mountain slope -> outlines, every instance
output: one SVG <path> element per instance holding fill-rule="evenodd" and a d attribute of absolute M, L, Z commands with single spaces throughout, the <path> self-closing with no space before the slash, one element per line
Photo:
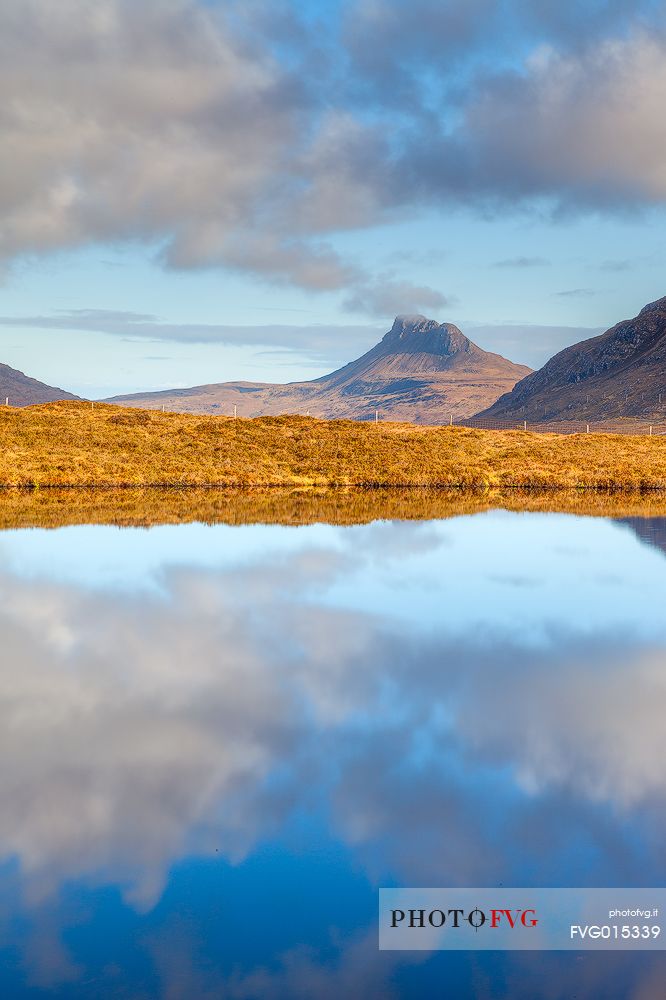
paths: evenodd
<path fill-rule="evenodd" d="M 111 397 L 106 401 L 131 406 L 192 412 L 233 413 L 235 405 L 239 416 L 251 416 L 309 412 L 313 416 L 328 418 L 373 419 L 376 409 L 382 418 L 423 423 L 440 423 L 467 416 L 488 405 L 531 370 L 523 366 L 514 364 L 501 356 L 483 351 L 451 324 L 439 324 L 422 316 L 399 316 L 381 342 L 361 357 L 338 370 L 316 380 L 279 385 L 263 383 L 233 382 L 205 385 L 186 389 Z"/>
<path fill-rule="evenodd" d="M 477 415 L 486 418 L 517 418 L 535 421 L 546 419 L 550 421 L 560 420 L 605 419 L 619 417 L 663 418 L 666 413 L 666 297 L 648 305 L 633 319 L 621 322 L 603 334 L 565 349 L 553 357 L 539 370 L 529 375 L 487 409 Z"/>
<path fill-rule="evenodd" d="M 22 372 L 0 363 L 0 403 L 4 404 L 7 397 L 11 406 L 24 406 L 61 400 L 74 400 L 80 398 L 59 388 L 50 386 L 27 376 Z"/>

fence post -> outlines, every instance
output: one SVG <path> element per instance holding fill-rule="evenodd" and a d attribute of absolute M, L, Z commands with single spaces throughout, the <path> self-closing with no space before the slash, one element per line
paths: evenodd
<path fill-rule="evenodd" d="M 378 421 L 378 410 L 376 410 L 375 413 L 375 422 L 377 425 Z"/>
<path fill-rule="evenodd" d="M 528 421 L 524 420 L 524 430 L 527 431 L 527 422 Z"/>
<path fill-rule="evenodd" d="M 237 417 L 237 405 L 234 405 L 234 419 L 238 418 Z"/>
<path fill-rule="evenodd" d="M 653 425 L 650 425 L 649 431 L 649 435 L 652 436 L 653 436 Z"/>
<path fill-rule="evenodd" d="M 586 426 L 586 433 L 590 434 L 590 426 L 588 423 Z"/>
<path fill-rule="evenodd" d="M 454 425 L 453 424 L 453 415 L 451 412 L 450 417 L 450 426 Z"/>

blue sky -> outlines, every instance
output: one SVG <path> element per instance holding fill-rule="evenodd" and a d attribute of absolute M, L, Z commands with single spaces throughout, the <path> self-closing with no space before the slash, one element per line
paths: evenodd
<path fill-rule="evenodd" d="M 0 171 L 0 361 L 88 397 L 240 378 L 274 382 L 315 377 L 362 353 L 387 330 L 395 313 L 416 311 L 457 324 L 482 346 L 536 367 L 557 350 L 630 316 L 664 293 L 666 177 L 666 20 L 661 2 L 499 0 L 354 0 L 332 3 L 88 0 L 7 0 L 0 12 L 0 79 L 6 104 L 0 126 L 7 155 Z"/>

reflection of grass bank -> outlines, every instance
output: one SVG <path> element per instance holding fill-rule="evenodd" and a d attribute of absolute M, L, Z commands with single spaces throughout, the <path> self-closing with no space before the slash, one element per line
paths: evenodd
<path fill-rule="evenodd" d="M 291 525 L 314 523 L 359 524 L 381 519 L 408 520 L 445 518 L 500 508 L 519 511 L 559 512 L 612 517 L 666 517 L 666 494 L 653 492 L 648 494 L 594 491 L 476 490 L 412 488 L 359 489 L 275 488 L 184 488 L 62 489 L 34 490 L 8 489 L 0 492 L 0 529 L 24 527 L 51 527 L 88 523 L 145 526 L 164 523 L 277 523 Z"/>
<path fill-rule="evenodd" d="M 270 417 L 247 420 L 159 412 L 77 402 L 63 402 L 22 409 L 0 408 L 0 485 L 17 486 L 375 486 L 580 488 L 636 490 L 666 489 L 666 438 L 601 435 L 551 435 L 389 423 L 371 424 L 348 421 L 325 421 L 301 417 Z"/>

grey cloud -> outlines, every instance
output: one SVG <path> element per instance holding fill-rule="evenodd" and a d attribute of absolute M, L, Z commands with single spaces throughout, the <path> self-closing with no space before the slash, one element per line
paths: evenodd
<path fill-rule="evenodd" d="M 23 328 L 101 333 L 126 339 L 144 339 L 153 342 L 196 343 L 247 346 L 264 346 L 275 345 L 294 351 L 300 351 L 322 356 L 356 349 L 361 345 L 370 346 L 384 331 L 381 327 L 369 325 L 308 325 L 274 324 L 258 326 L 241 326 L 193 323 L 189 324 L 166 323 L 149 314 L 99 309 L 74 309 L 48 315 L 20 316 L 0 316 L 0 326 L 19 329 Z"/>
<path fill-rule="evenodd" d="M 486 213 L 535 207 L 557 213 L 615 211 L 665 205 L 666 199 L 666 145 L 662 133 L 655 129 L 666 88 L 666 28 L 649 32 L 636 28 L 623 36 L 604 38 L 570 51 L 551 47 L 536 48 L 515 68 L 504 71 L 481 66 L 449 104 L 448 114 L 439 115 L 417 104 L 411 114 L 398 119 L 390 185 L 394 206 L 463 205 Z"/>
<path fill-rule="evenodd" d="M 526 28 L 538 32 L 544 40 L 563 43 L 570 47 L 575 47 L 603 37 L 610 31 L 617 32 L 625 30 L 636 20 L 661 15 L 661 0 L 609 0 L 588 0 L 584 5 L 574 0 L 514 0 L 512 5 L 516 15 L 524 24 Z"/>
<path fill-rule="evenodd" d="M 464 191 L 467 186 L 480 195 L 485 188 L 488 196 L 515 202 L 533 197 L 552 197 L 562 208 L 582 206 L 587 208 L 662 203 L 666 198 L 666 137 L 655 130 L 666 87 L 666 40 L 664 35 L 636 33 L 627 38 L 609 40 L 568 56 L 549 49 L 534 53 L 521 73 L 508 73 L 480 84 L 468 97 L 464 106 L 464 122 L 452 139 L 451 155 L 457 150 L 469 175 L 465 181 L 453 174 L 452 180 Z"/>
<path fill-rule="evenodd" d="M 409 263 L 418 265 L 422 267 L 431 267 L 434 265 L 440 264 L 448 257 L 448 251 L 441 248 L 434 248 L 422 250 L 416 249 L 403 249 L 391 252 L 385 257 L 386 264 L 393 267 L 398 264 Z"/>
<path fill-rule="evenodd" d="M 457 0 L 444 4 L 435 0 L 415 0 L 408 8 L 395 0 L 359 0 L 350 4 L 343 28 L 343 37 L 353 70 L 351 84 L 362 96 L 365 89 L 370 97 L 393 104 L 409 105 L 421 100 L 421 90 L 415 68 L 436 67 L 438 71 L 431 79 L 432 84 L 441 73 L 442 60 L 449 67 L 458 65 L 473 56 L 476 44 L 489 36 L 497 22 L 501 7 L 496 0 Z"/>
<path fill-rule="evenodd" d="M 589 44 L 602 42 L 612 35 L 622 36 L 633 27 L 648 24 L 665 24 L 662 0 L 592 0 L 583 5 L 577 0 L 453 0 L 444 4 L 437 0 L 416 0 L 408 8 L 398 0 L 359 0 L 348 5 L 342 38 L 353 69 L 351 85 L 362 95 L 380 97 L 384 102 L 403 104 L 423 101 L 423 90 L 419 83 L 419 72 L 426 68 L 429 86 L 443 83 L 451 96 L 460 91 L 448 78 L 462 68 L 482 65 L 488 54 L 488 46 L 508 63 L 514 63 L 531 49 L 549 45 L 565 51 L 579 51 Z"/>
<path fill-rule="evenodd" d="M 75 309 L 52 314 L 28 316 L 0 316 L 0 328 L 104 333 L 129 342 L 137 339 L 155 343 L 198 343 L 270 348 L 255 355 L 274 358 L 281 354 L 286 363 L 297 353 L 318 367 L 345 361 L 371 347 L 386 331 L 385 325 L 373 324 L 325 325 L 272 324 L 252 326 L 237 326 L 221 324 L 167 323 L 150 314 L 98 309 Z M 603 332 L 603 327 L 575 327 L 526 324 L 486 324 L 460 319 L 457 323 L 481 346 L 537 368 L 560 349 Z M 413 289 L 407 284 L 394 288 L 389 283 L 388 288 L 369 288 L 347 300 L 347 309 L 374 315 L 381 309 L 387 317 L 403 311 L 394 308 L 398 303 L 411 302 L 410 311 L 435 311 L 454 306 L 454 301 L 425 289 Z"/>
<path fill-rule="evenodd" d="M 510 268 L 523 269 L 535 267 L 549 266 L 551 262 L 546 258 L 535 256 L 530 257 L 526 256 L 518 256 L 497 261 L 492 265 L 497 268 Z"/>
<path fill-rule="evenodd" d="M 600 266 L 600 270 L 615 273 L 624 272 L 632 269 L 634 262 L 629 259 L 617 259 L 615 260 L 605 260 Z"/>
<path fill-rule="evenodd" d="M 631 258 L 614 258 L 603 261 L 599 267 L 600 270 L 613 273 L 623 272 L 632 270 L 646 266 L 660 266 L 662 258 L 660 251 L 656 250 L 652 252 Z"/>
<path fill-rule="evenodd" d="M 367 314 L 373 316 L 394 316 L 402 312 L 415 313 L 437 311 L 455 304 L 455 300 L 427 286 L 420 286 L 392 279 L 359 286 L 342 304 L 348 312 Z"/>
<path fill-rule="evenodd" d="M 170 267 L 222 266 L 268 281 L 320 292 L 344 292 L 356 308 L 378 314 L 444 304 L 436 290 L 402 287 L 408 302 L 396 300 L 402 282 L 391 288 L 326 242 L 336 233 L 402 219 L 408 211 L 454 203 L 480 208 L 510 208 L 544 198 L 564 210 L 664 204 L 666 147 L 660 128 L 666 82 L 666 43 L 656 5 L 592 4 L 582 13 L 578 3 L 501 4 L 488 0 L 446 4 L 417 0 L 416 7 L 383 0 L 363 0 L 346 6 L 339 51 L 294 8 L 197 3 L 193 0 L 99 0 L 93 6 L 83 0 L 5 0 L 0 9 L 0 125 L 10 155 L 0 165 L 0 257 L 7 261 L 23 254 L 115 241 L 142 241 Z M 642 16 L 651 16 L 652 30 L 641 30 Z"/>
<path fill-rule="evenodd" d="M 363 272 L 353 265 L 345 263 L 337 253 L 325 245 L 277 239 L 269 235 L 250 236 L 238 233 L 229 236 L 208 222 L 204 227 L 197 227 L 183 239 L 168 245 L 162 256 L 168 265 L 177 268 L 208 266 L 217 262 L 232 270 L 251 274 L 275 284 L 295 285 L 310 291 L 338 291 L 363 280 Z"/>
<path fill-rule="evenodd" d="M 0 210 L 3 222 L 0 252 L 4 257 L 101 241 L 135 239 L 162 245 L 161 257 L 173 266 L 186 267 L 219 264 L 311 289 L 328 290 L 346 286 L 355 272 L 328 247 L 298 243 L 280 224 L 283 201 L 293 201 L 302 182 L 294 163 L 312 119 L 309 99 L 298 75 L 281 68 L 269 50 L 237 32 L 221 7 L 207 8 L 190 0 L 150 0 L 137 6 L 129 0 L 101 0 L 92 7 L 81 0 L 64 0 L 56 9 L 40 0 L 10 0 L 0 11 L 1 62 L 0 81 L 5 97 L 2 124 L 5 141 L 13 148 L 12 167 L 0 175 Z"/>
<path fill-rule="evenodd" d="M 557 297 L 566 298 L 574 298 L 576 299 L 592 297 L 597 293 L 593 290 L 588 288 L 576 288 L 572 289 L 564 290 L 554 293 Z"/>

